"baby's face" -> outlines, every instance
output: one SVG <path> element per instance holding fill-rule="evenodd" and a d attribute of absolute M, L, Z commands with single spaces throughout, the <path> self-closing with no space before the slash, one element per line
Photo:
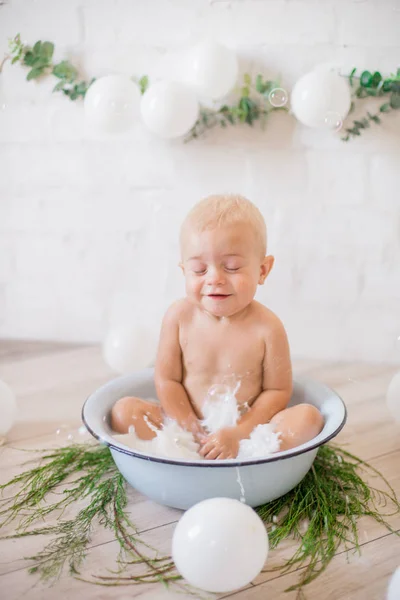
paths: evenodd
<path fill-rule="evenodd" d="M 216 317 L 229 317 L 239 312 L 249 305 L 253 299 L 258 285 L 263 283 L 273 265 L 273 257 L 261 257 L 252 228 L 247 225 L 238 224 L 202 232 L 188 231 L 184 239 L 182 247 L 182 265 L 186 282 L 186 293 L 188 298 Z"/>

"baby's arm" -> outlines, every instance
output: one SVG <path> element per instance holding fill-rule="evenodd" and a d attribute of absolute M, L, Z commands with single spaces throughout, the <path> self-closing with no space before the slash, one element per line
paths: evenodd
<path fill-rule="evenodd" d="M 166 414 L 177 421 L 184 428 L 192 433 L 199 442 L 206 434 L 199 421 L 182 383 L 183 372 L 181 347 L 179 341 L 179 326 L 180 304 L 179 302 L 172 305 L 167 311 L 164 317 L 161 329 L 155 369 L 155 384 L 158 397 Z"/>
<path fill-rule="evenodd" d="M 242 416 L 238 423 L 237 428 L 240 439 L 247 438 L 257 425 L 268 423 L 275 414 L 286 408 L 292 394 L 292 372 L 289 347 L 286 332 L 280 320 L 274 315 L 273 320 L 266 329 L 265 342 L 265 351 L 263 367 L 263 391 L 254 402 L 249 411 Z"/>
<path fill-rule="evenodd" d="M 217 459 L 236 458 L 239 448 L 240 440 L 249 437 L 254 428 L 259 424 L 265 424 L 277 413 L 287 407 L 292 391 L 292 373 L 289 348 L 286 333 L 282 324 L 277 317 L 273 316 L 273 322 L 267 325 L 265 339 L 265 350 L 263 366 L 263 390 L 251 407 L 239 420 L 237 426 L 224 428 L 209 436 L 200 451 L 201 455 L 208 459 Z"/>

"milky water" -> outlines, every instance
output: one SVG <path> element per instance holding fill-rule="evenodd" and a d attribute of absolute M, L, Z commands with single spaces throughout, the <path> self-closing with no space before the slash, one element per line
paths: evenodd
<path fill-rule="evenodd" d="M 114 437 L 125 445 L 144 453 L 161 457 L 192 460 L 204 459 L 198 454 L 199 446 L 190 433 L 181 428 L 175 420 L 165 417 L 162 429 L 157 429 L 147 420 L 148 425 L 157 435 L 151 440 L 142 440 L 137 436 L 133 424 L 129 429 L 129 434 L 114 434 Z M 226 383 L 216 384 L 210 387 L 202 407 L 204 418 L 201 422 L 204 428 L 211 434 L 225 427 L 233 427 L 241 415 L 235 395 L 240 387 L 240 381 L 231 386 Z M 279 432 L 275 432 L 273 426 L 269 424 L 263 424 L 255 427 L 248 439 L 240 440 L 237 460 L 266 457 L 279 450 L 280 445 Z M 239 471 L 237 472 L 239 486 L 241 484 Z"/>
<path fill-rule="evenodd" d="M 240 502 L 246 503 L 245 492 L 245 490 L 242 481 L 239 469 L 239 467 L 234 468 L 236 469 L 237 478 L 236 480 L 239 485 L 241 494 L 239 500 L 240 498 Z"/>

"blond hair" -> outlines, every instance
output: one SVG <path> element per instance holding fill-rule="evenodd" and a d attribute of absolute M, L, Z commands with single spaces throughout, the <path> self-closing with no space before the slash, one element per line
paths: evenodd
<path fill-rule="evenodd" d="M 183 222 L 181 227 L 180 238 L 181 248 L 186 232 L 190 229 L 194 229 L 199 232 L 240 223 L 249 225 L 253 230 L 256 243 L 260 250 L 263 258 L 266 254 L 267 238 L 265 221 L 259 209 L 249 200 L 241 195 L 233 194 L 222 194 L 220 195 L 211 195 L 198 202 L 189 212 Z"/>

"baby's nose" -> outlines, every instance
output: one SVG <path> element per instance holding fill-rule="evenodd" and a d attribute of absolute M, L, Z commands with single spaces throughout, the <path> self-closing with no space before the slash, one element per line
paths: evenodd
<path fill-rule="evenodd" d="M 207 274 L 207 283 L 210 285 L 221 285 L 225 283 L 225 276 L 224 271 L 218 268 L 209 268 Z"/>

